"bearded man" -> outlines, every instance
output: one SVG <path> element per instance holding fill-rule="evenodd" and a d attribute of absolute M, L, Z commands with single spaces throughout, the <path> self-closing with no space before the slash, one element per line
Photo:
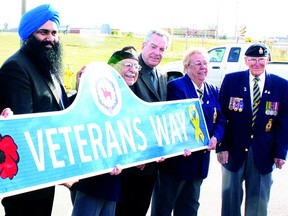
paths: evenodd
<path fill-rule="evenodd" d="M 62 51 L 58 36 L 59 20 L 59 13 L 49 4 L 44 4 L 37 7 L 27 12 L 22 16 L 18 30 L 19 35 L 23 43 L 21 47 L 16 53 L 6 60 L 0 69 L 0 110 L 9 107 L 13 111 L 15 115 L 20 114 L 59 111 L 68 107 L 72 102 L 75 97 L 68 98 L 61 81 L 62 75 Z M 3 198 L 2 202 L 7 216 L 29 215 L 30 216 L 50 216 L 52 211 L 55 188 L 54 186 Z M 25 155 L 20 155 L 20 160 L 25 160 Z"/>

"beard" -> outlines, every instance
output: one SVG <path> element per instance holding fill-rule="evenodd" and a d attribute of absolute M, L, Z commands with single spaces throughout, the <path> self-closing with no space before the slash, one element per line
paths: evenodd
<path fill-rule="evenodd" d="M 34 64 L 36 64 L 41 74 L 46 77 L 49 81 L 53 82 L 52 79 L 51 75 L 54 75 L 61 84 L 63 75 L 62 52 L 62 47 L 60 43 L 61 42 L 40 41 L 34 36 L 33 35 L 27 39 L 23 44 L 21 48 L 32 60 Z M 50 44 L 53 48 L 47 48 L 46 45 Z"/>

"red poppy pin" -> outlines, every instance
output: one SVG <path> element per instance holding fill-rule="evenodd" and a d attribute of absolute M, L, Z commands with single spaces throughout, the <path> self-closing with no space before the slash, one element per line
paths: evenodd
<path fill-rule="evenodd" d="M 2 136 L 0 133 L 0 176 L 3 180 L 4 179 L 8 177 L 11 180 L 16 175 L 18 171 L 18 167 L 19 157 L 17 150 L 18 148 L 13 139 L 8 135 Z"/>

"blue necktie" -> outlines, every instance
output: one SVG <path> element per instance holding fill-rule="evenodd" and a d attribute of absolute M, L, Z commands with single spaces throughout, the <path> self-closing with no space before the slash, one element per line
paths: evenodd
<path fill-rule="evenodd" d="M 253 93 L 253 99 L 252 116 L 252 127 L 254 126 L 256 117 L 257 116 L 257 112 L 259 108 L 258 106 L 260 102 L 261 97 L 260 94 L 260 89 L 258 84 L 259 78 L 260 77 L 256 77 L 255 79 L 254 77 Z"/>

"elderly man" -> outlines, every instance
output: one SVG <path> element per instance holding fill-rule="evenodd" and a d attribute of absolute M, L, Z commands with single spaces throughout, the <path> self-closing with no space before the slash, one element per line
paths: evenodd
<path fill-rule="evenodd" d="M 125 179 L 125 171 L 120 175 L 122 169 L 117 166 L 115 166 L 112 172 L 83 179 L 80 180 L 71 187 L 71 195 L 73 206 L 72 216 L 84 215 L 103 216 L 109 216 L 114 215 L 116 206 L 116 202 L 120 201 L 123 188 L 123 183 Z M 117 70 L 128 86 L 131 87 L 136 82 L 138 77 L 139 71 L 141 67 L 138 62 L 138 56 L 136 50 L 133 46 L 127 46 L 121 50 L 114 52 L 107 63 Z"/>
<path fill-rule="evenodd" d="M 37 7 L 25 13 L 21 19 L 18 31 L 19 35 L 23 42 L 21 48 L 5 62 L 0 69 L 0 111 L 7 107 L 11 108 L 15 114 L 36 113 L 42 112 L 59 111 L 69 106 L 72 102 L 72 98 L 68 98 L 61 81 L 62 73 L 62 52 L 58 37 L 59 15 L 48 3 Z M 52 211 L 55 187 L 49 187 L 4 198 L 2 201 L 7 216 L 25 215 L 34 216 L 50 216 Z M 20 155 L 20 161 L 25 162 L 25 155 Z M 27 176 L 27 178 L 33 178 L 33 176 Z"/>
<path fill-rule="evenodd" d="M 245 209 L 245 215 L 262 216 L 267 215 L 267 211 L 272 181 L 272 172 L 275 167 L 281 169 L 286 159 L 288 138 L 287 134 L 288 128 L 288 81 L 281 78 L 266 71 L 266 66 L 269 61 L 269 49 L 263 44 L 253 44 L 247 50 L 245 54 L 245 63 L 249 68 L 248 70 L 227 74 L 224 79 L 221 88 L 219 102 L 223 113 L 227 120 L 225 131 L 221 144 L 217 146 L 217 154 L 218 160 L 222 165 L 222 216 L 240 216 L 243 197 L 243 181 L 245 181 Z"/>

